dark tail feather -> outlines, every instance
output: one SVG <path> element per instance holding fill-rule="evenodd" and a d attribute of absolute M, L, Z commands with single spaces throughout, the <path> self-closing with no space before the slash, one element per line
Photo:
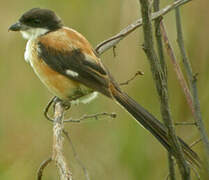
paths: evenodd
<path fill-rule="evenodd" d="M 170 152 L 172 152 L 171 150 L 171 146 L 170 146 L 167 134 L 167 128 L 158 120 L 151 114 L 125 93 L 119 92 L 120 91 L 114 89 L 112 93 L 117 102 L 125 108 L 140 124 L 154 135 L 165 148 Z M 199 168 L 201 166 L 201 162 L 198 156 L 182 139 L 178 137 L 180 144 L 182 145 L 183 151 L 187 160 L 191 163 L 192 163 L 196 164 Z"/>

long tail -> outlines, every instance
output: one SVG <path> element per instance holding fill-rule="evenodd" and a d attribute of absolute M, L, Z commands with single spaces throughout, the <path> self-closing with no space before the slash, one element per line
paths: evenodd
<path fill-rule="evenodd" d="M 112 94 L 117 102 L 125 108 L 141 125 L 154 135 L 165 148 L 170 152 L 172 152 L 170 143 L 169 142 L 167 134 L 168 131 L 166 127 L 158 120 L 151 114 L 146 110 L 130 97 L 125 93 L 119 91 L 114 88 L 112 91 Z M 201 162 L 199 157 L 198 156 L 182 139 L 178 137 L 180 143 L 181 143 L 185 157 L 190 163 L 193 163 L 199 167 L 201 166 Z"/>

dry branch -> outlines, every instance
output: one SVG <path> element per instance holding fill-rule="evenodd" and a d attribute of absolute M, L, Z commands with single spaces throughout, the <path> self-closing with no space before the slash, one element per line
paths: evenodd
<path fill-rule="evenodd" d="M 109 49 L 114 47 L 124 38 L 136 29 L 141 26 L 142 26 L 142 18 L 140 18 L 133 23 L 129 25 L 125 28 L 123 29 L 117 34 L 100 43 L 95 47 L 95 51 L 96 51 L 98 55 L 100 55 Z M 155 20 L 155 19 L 160 17 L 166 14 L 172 10 L 192 0 L 179 0 L 177 1 L 176 1 L 170 5 L 167 6 L 159 11 L 152 14 L 151 16 L 151 20 Z"/>
<path fill-rule="evenodd" d="M 173 65 L 175 71 L 177 75 L 177 77 L 183 90 L 186 97 L 187 102 L 189 106 L 191 109 L 193 116 L 195 116 L 195 111 L 193 105 L 191 93 L 188 87 L 185 79 L 180 67 L 178 63 L 172 47 L 169 41 L 167 33 L 165 28 L 162 22 L 161 24 L 161 30 L 163 37 L 164 42 L 167 49 L 167 51 Z"/>
<path fill-rule="evenodd" d="M 134 74 L 135 75 L 126 81 L 118 84 L 121 85 L 119 86 L 127 85 L 136 78 L 136 77 L 140 75 L 144 75 L 144 73 L 142 71 L 138 71 Z"/>
<path fill-rule="evenodd" d="M 65 158 L 63 154 L 63 132 L 64 126 L 63 121 L 63 117 L 65 109 L 65 106 L 61 103 L 63 102 L 59 101 L 55 103 L 54 121 L 53 128 L 53 145 L 52 160 L 56 162 L 55 163 L 59 171 L 60 179 L 63 180 L 72 180 L 72 176 L 70 171 L 67 165 Z"/>
<path fill-rule="evenodd" d="M 101 117 L 107 116 L 111 118 L 115 118 L 118 116 L 114 113 L 101 112 L 103 113 L 99 113 L 88 115 L 84 115 L 80 118 L 78 119 L 73 119 L 71 118 L 67 120 L 64 120 L 64 122 L 68 122 L 79 123 L 82 121 L 89 119 L 96 119 L 96 120 L 100 118 Z"/>
<path fill-rule="evenodd" d="M 165 125 L 167 124 L 168 125 L 171 120 L 170 111 L 170 107 L 167 105 L 169 104 L 167 96 L 168 96 L 167 89 L 167 68 L 164 56 L 163 46 L 161 30 L 160 29 L 160 24 L 163 19 L 161 15 L 160 17 L 154 20 L 155 30 L 155 36 L 157 45 L 158 57 L 160 62 L 162 73 L 163 71 L 164 78 L 164 82 L 166 86 L 166 88 L 165 93 L 162 93 L 161 98 L 161 112 L 163 120 Z M 174 159 L 171 153 L 172 152 L 168 152 L 168 164 L 169 168 L 170 180 L 176 180 Z M 160 7 L 160 0 L 154 0 L 153 5 L 154 12 L 155 12 L 159 11 Z"/>
<path fill-rule="evenodd" d="M 192 103 L 194 109 L 194 113 L 196 124 L 203 142 L 204 147 L 205 151 L 206 160 L 207 166 L 207 170 L 209 176 L 209 139 L 207 135 L 205 127 L 203 122 L 200 108 L 200 104 L 198 96 L 197 86 L 196 82 L 197 80 L 196 75 L 193 74 L 192 66 L 191 65 L 185 49 L 183 35 L 181 21 L 181 17 L 179 8 L 176 8 L 175 12 L 176 16 L 176 22 L 177 36 L 177 40 L 181 54 L 183 63 L 186 71 L 186 76 L 188 80 L 193 100 Z"/>
<path fill-rule="evenodd" d="M 168 129 L 168 135 L 172 148 L 176 155 L 175 157 L 181 173 L 182 180 L 190 180 L 190 169 L 185 159 L 182 148 L 179 143 L 175 132 L 174 125 L 173 121 L 172 121 L 170 112 L 169 107 L 168 99 L 167 84 L 167 80 L 166 80 L 164 71 L 163 71 L 160 63 L 154 49 L 153 40 L 152 30 L 151 17 L 151 1 L 145 0 L 140 0 L 141 8 L 141 12 L 143 21 L 144 43 L 144 50 L 150 63 L 151 69 L 157 90 L 158 93 L 161 100 L 161 105 L 163 109 L 162 113 L 164 121 L 165 124 Z"/>

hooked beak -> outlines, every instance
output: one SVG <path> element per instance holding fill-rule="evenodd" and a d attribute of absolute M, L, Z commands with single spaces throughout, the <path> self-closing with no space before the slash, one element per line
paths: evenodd
<path fill-rule="evenodd" d="M 8 30 L 11 31 L 21 31 L 29 29 L 28 28 L 28 27 L 20 22 L 18 22 L 10 26 Z"/>

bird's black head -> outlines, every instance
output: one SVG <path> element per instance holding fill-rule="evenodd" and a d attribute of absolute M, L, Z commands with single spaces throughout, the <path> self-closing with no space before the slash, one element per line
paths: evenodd
<path fill-rule="evenodd" d="M 46 9 L 34 8 L 26 12 L 20 17 L 19 22 L 26 25 L 31 27 L 44 28 L 48 28 L 50 30 L 55 30 L 61 27 L 62 26 L 61 19 L 57 16 L 56 15 L 52 10 Z"/>
<path fill-rule="evenodd" d="M 20 18 L 18 22 L 10 27 L 9 30 L 14 31 L 23 31 L 27 30 L 31 28 L 38 28 L 47 29 L 50 31 L 56 30 L 62 27 L 62 23 L 61 20 L 52 10 L 46 9 L 36 8 L 34 8 L 24 13 Z"/>

